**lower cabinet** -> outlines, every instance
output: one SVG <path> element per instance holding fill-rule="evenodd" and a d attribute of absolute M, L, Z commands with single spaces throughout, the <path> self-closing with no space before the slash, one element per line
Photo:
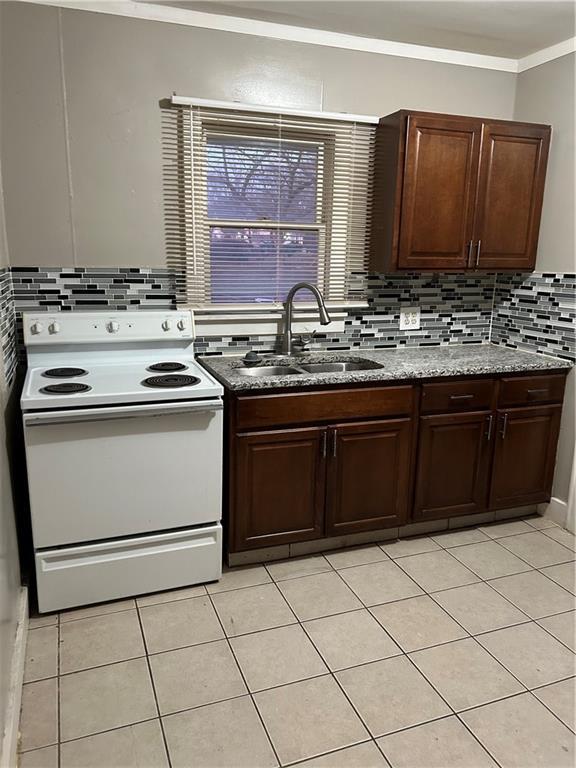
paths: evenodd
<path fill-rule="evenodd" d="M 419 441 L 414 508 L 414 517 L 418 519 L 432 519 L 477 513 L 486 509 L 488 494 L 488 484 L 494 415 L 484 412 L 425 416 L 420 419 Z"/>
<path fill-rule="evenodd" d="M 411 429 L 411 419 L 397 419 L 357 424 L 337 425 L 330 429 L 326 511 L 326 535 L 333 536 L 400 525 L 406 521 L 409 507 Z"/>
<path fill-rule="evenodd" d="M 323 536 L 325 492 L 325 472 L 327 435 L 325 427 L 266 431 L 236 436 L 235 456 L 236 476 L 234 499 L 234 540 L 236 549 L 272 546 L 290 542 L 318 538 Z"/>
<path fill-rule="evenodd" d="M 236 435 L 236 476 L 234 541 L 237 549 L 261 547 L 400 525 L 406 521 L 409 508 L 411 433 L 411 419 L 403 418 L 360 423 L 340 424 L 322 428 L 288 429 Z"/>
<path fill-rule="evenodd" d="M 495 446 L 494 464 L 490 494 L 490 507 L 495 508 L 504 508 L 548 501 L 553 478 L 557 443 L 560 425 L 561 405 L 530 407 L 497 411 L 497 430 Z"/>
<path fill-rule="evenodd" d="M 245 396 L 229 400 L 230 449 L 227 526 L 229 552 L 234 552 L 400 526 L 412 520 L 434 520 L 544 502 L 550 499 L 561 413 L 565 377 L 564 373 L 514 377 L 449 380 L 412 385 Z M 420 398 L 421 413 L 416 430 L 413 415 Z"/>

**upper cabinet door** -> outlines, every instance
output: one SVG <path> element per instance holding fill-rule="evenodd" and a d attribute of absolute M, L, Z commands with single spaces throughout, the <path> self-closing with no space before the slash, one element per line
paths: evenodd
<path fill-rule="evenodd" d="M 476 119 L 425 115 L 409 115 L 407 127 L 398 258 L 398 267 L 402 269 L 465 269 L 468 265 L 473 229 L 481 133 L 481 122 Z"/>
<path fill-rule="evenodd" d="M 473 266 L 482 269 L 534 270 L 535 264 L 550 134 L 550 127 L 513 123 L 484 123 L 475 227 L 475 245 Z"/>

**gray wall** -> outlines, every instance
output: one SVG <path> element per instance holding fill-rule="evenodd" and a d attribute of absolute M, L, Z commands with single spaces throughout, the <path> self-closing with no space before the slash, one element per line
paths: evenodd
<path fill-rule="evenodd" d="M 5 717 L 16 628 L 18 600 L 20 589 L 20 577 L 17 546 L 7 453 L 5 423 L 8 395 L 4 374 L 2 357 L 0 354 L 0 748 L 4 731 Z M 8 262 L 2 190 L 2 170 L 0 161 L 0 269 L 6 267 Z M 3 23 L 0 15 L 0 31 Z"/>
<path fill-rule="evenodd" d="M 514 113 L 514 119 L 552 124 L 553 130 L 546 183 L 537 264 L 537 271 L 572 272 L 576 270 L 576 256 L 574 219 L 575 203 L 575 186 L 574 179 L 576 128 L 575 119 L 575 76 L 576 54 L 571 54 L 518 74 Z"/>
<path fill-rule="evenodd" d="M 200 97 L 382 115 L 402 107 L 507 118 L 513 115 L 515 80 L 514 74 L 378 55 L 76 11 L 7 2 L 3 9 L 7 29 L 2 45 L 6 68 L 10 73 L 3 98 L 5 183 L 11 194 L 7 202 L 8 235 L 12 265 L 148 266 L 165 264 L 161 192 L 160 119 L 158 101 L 176 92 Z"/>
<path fill-rule="evenodd" d="M 553 124 L 553 132 L 546 183 L 537 265 L 537 271 L 576 272 L 574 213 L 575 209 L 575 182 L 574 178 L 576 129 L 575 122 L 575 76 L 576 54 L 571 54 L 522 73 L 518 76 L 514 115 L 515 119 Z M 574 465 L 574 447 L 576 439 L 575 421 L 576 376 L 573 370 L 568 379 L 557 459 L 553 495 L 563 501 L 568 501 L 570 480 Z"/>

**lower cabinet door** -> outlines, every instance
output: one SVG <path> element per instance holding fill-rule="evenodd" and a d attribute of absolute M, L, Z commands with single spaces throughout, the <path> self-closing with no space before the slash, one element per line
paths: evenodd
<path fill-rule="evenodd" d="M 505 508 L 549 501 L 551 492 L 562 405 L 531 407 L 497 411 L 498 424 L 490 498 L 490 506 L 494 508 Z"/>
<path fill-rule="evenodd" d="M 409 494 L 412 432 L 410 419 L 391 419 L 382 421 L 333 426 L 329 429 L 326 516 L 326 534 L 332 536 L 370 530 L 403 524 L 407 518 Z"/>
<path fill-rule="evenodd" d="M 308 428 L 304 429 L 273 430 L 236 436 L 235 478 L 232 515 L 235 525 L 232 535 L 234 550 L 240 550 L 271 546 L 321 537 L 323 533 L 323 520 L 325 493 L 325 458 L 327 433 L 325 428 Z"/>
<path fill-rule="evenodd" d="M 415 519 L 433 519 L 459 515 L 473 514 L 486 509 L 491 448 L 493 440 L 494 415 L 477 412 L 421 417 L 415 491 L 414 514 Z"/>

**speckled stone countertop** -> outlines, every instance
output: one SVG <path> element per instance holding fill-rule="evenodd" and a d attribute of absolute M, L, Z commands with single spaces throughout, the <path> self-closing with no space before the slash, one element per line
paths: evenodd
<path fill-rule="evenodd" d="M 393 381 L 402 380 L 408 381 L 432 378 L 529 372 L 543 372 L 562 369 L 569 370 L 572 366 L 570 362 L 549 356 L 521 351 L 490 344 L 408 348 L 382 350 L 364 349 L 351 352 L 316 352 L 295 356 L 264 356 L 258 366 L 287 365 L 298 368 L 301 364 L 312 363 L 368 360 L 381 365 L 378 369 L 360 371 L 331 373 L 301 373 L 285 375 L 261 376 L 243 375 L 237 372 L 245 368 L 241 357 L 227 356 L 199 356 L 198 361 L 230 390 L 245 391 Z"/>

